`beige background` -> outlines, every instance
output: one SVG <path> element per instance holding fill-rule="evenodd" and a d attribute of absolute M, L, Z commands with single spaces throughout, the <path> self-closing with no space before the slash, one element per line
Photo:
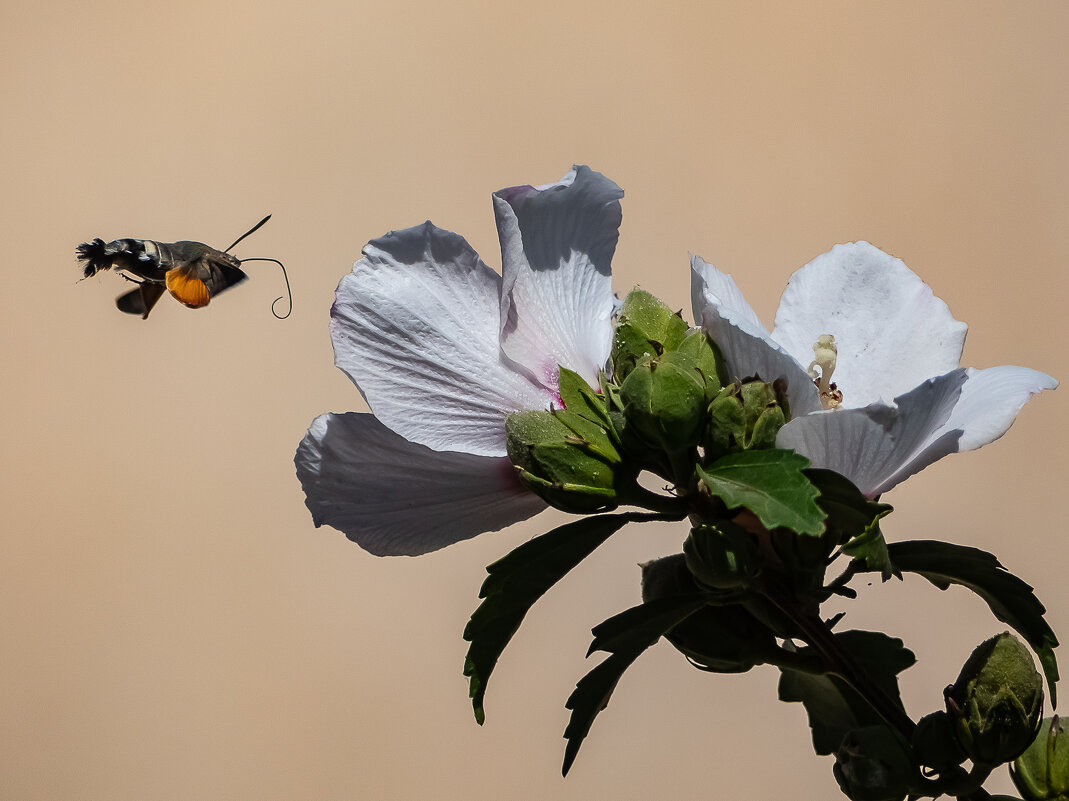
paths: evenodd
<path fill-rule="evenodd" d="M 729 271 L 769 322 L 788 273 L 837 242 L 865 238 L 905 259 L 970 327 L 966 364 L 1026 364 L 1069 379 L 1067 344 L 1069 6 L 1062 3 L 726 3 L 438 2 L 168 3 L 5 0 L 0 18 L 3 290 L 0 300 L 3 465 L 0 576 L 0 798 L 11 799 L 641 799 L 660 797 L 829 799 L 839 797 L 827 760 L 813 758 L 801 708 L 777 704 L 771 668 L 731 677 L 701 674 L 665 645 L 648 652 L 625 678 L 565 781 L 559 776 L 566 697 L 583 671 L 590 626 L 637 601 L 637 562 L 677 549 L 684 532 L 675 526 L 623 532 L 538 605 L 503 659 L 489 692 L 487 726 L 473 723 L 462 674 L 462 631 L 487 563 L 561 518 L 547 517 L 419 559 L 374 559 L 330 529 L 314 530 L 290 461 L 307 424 L 320 411 L 362 409 L 358 393 L 333 365 L 326 318 L 334 287 L 369 238 L 427 219 L 464 234 L 492 265 L 499 261 L 489 193 L 505 185 L 556 181 L 573 162 L 591 164 L 627 190 L 614 280 L 622 292 L 638 282 L 678 306 L 688 306 L 688 250 Z M 940 537 L 993 550 L 1038 588 L 1057 632 L 1069 639 L 1065 586 L 1066 389 L 1034 400 L 1005 439 L 978 453 L 949 458 L 890 494 L 889 538 Z M 252 280 L 198 312 L 164 299 L 147 323 L 118 313 L 112 299 L 127 286 L 112 274 L 80 283 L 72 247 L 90 237 L 197 238 L 222 248 L 268 211 L 276 216 L 237 252 L 281 258 L 291 270 L 296 310 L 286 323 L 268 313 L 282 282 L 273 264 L 250 265 Z M 1001 628 L 974 597 L 910 581 L 866 589 L 848 620 L 902 634 L 922 660 L 902 681 L 913 714 L 931 711 L 973 645 Z"/>

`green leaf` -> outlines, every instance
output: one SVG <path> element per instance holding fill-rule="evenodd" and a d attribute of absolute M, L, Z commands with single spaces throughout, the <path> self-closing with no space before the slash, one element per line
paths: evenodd
<path fill-rule="evenodd" d="M 753 512 L 767 529 L 784 527 L 800 534 L 820 535 L 823 531 L 826 514 L 815 501 L 819 491 L 802 472 L 810 465 L 808 460 L 792 451 L 779 449 L 767 449 L 731 454 L 716 461 L 706 470 L 698 469 L 699 476 L 712 494 L 721 498 L 730 509 L 743 506 Z"/>
<path fill-rule="evenodd" d="M 566 703 L 566 708 L 571 709 L 572 713 L 564 734 L 567 742 L 561 774 L 566 776 L 576 757 L 580 746 L 598 713 L 607 707 L 610 698 L 621 676 L 640 655 L 641 651 L 627 651 L 612 654 L 580 680 Z"/>
<path fill-rule="evenodd" d="M 1052 707 L 1056 707 L 1056 686 L 1059 676 L 1054 649 L 1059 644 L 1056 636 L 1044 618 L 1045 608 L 1035 595 L 1031 586 L 1004 568 L 994 555 L 979 549 L 938 541 L 909 541 L 889 544 L 888 548 L 891 560 L 899 570 L 917 573 L 943 591 L 953 584 L 964 586 L 980 596 L 987 604 L 997 619 L 1015 629 L 1029 644 L 1038 655 L 1048 683 Z"/>
<path fill-rule="evenodd" d="M 782 673 L 779 684 L 779 697 L 781 701 L 802 703 L 809 719 L 815 752 L 819 755 L 831 754 L 837 750 L 847 732 L 869 726 L 886 726 L 884 719 L 863 697 L 837 676 L 812 674 L 781 668 Z M 900 640 L 881 633 L 855 630 L 833 635 L 841 648 L 850 654 L 866 675 L 897 704 L 901 705 L 897 675 L 915 663 L 915 657 Z M 800 648 L 802 655 L 815 653 L 814 648 Z"/>
<path fill-rule="evenodd" d="M 840 544 L 862 536 L 869 530 L 872 524 L 893 511 L 893 506 L 870 500 L 848 479 L 837 472 L 820 468 L 809 468 L 803 471 L 806 476 L 817 488 L 820 494 L 816 501 L 818 505 L 828 516 L 826 524 L 828 528 L 838 534 Z"/>
<path fill-rule="evenodd" d="M 520 546 L 487 568 L 489 574 L 480 591 L 480 598 L 484 599 L 466 625 L 463 636 L 471 644 L 466 655 L 464 675 L 470 678 L 470 693 L 476 719 L 481 725 L 485 717 L 483 702 L 487 682 L 499 657 L 533 604 L 551 587 L 613 534 L 629 522 L 670 519 L 663 516 L 637 513 L 588 517 L 559 527 Z"/>
<path fill-rule="evenodd" d="M 567 774 L 596 716 L 607 707 L 610 698 L 621 676 L 640 654 L 676 625 L 704 606 L 705 602 L 702 598 L 688 597 L 673 597 L 645 603 L 627 610 L 603 622 L 593 629 L 595 638 L 588 651 L 588 656 L 596 650 L 608 651 L 611 655 L 581 679 L 566 703 L 566 708 L 573 711 L 564 735 L 567 742 L 562 770 L 563 776 Z"/>
<path fill-rule="evenodd" d="M 593 629 L 594 638 L 587 652 L 587 656 L 597 651 L 616 653 L 636 649 L 640 651 L 648 647 L 686 618 L 706 605 L 707 601 L 702 595 L 669 597 L 642 603 L 608 619 Z"/>
<path fill-rule="evenodd" d="M 901 574 L 891 560 L 887 544 L 878 523 L 875 519 L 866 530 L 842 546 L 843 553 L 856 559 L 862 563 L 867 570 L 880 572 L 883 581 L 887 581 L 893 575 L 901 578 Z"/>

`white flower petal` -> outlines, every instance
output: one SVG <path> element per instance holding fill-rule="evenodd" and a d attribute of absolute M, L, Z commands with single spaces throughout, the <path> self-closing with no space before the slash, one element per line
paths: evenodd
<path fill-rule="evenodd" d="M 772 340 L 760 325 L 752 326 L 744 317 L 737 320 L 725 319 L 716 305 L 710 304 L 702 314 L 704 332 L 716 343 L 725 359 L 729 381 L 758 375 L 763 381 L 772 382 L 781 377 L 787 380 L 790 411 L 792 417 L 798 417 L 822 409 L 818 392 L 812 380 L 798 362 Z"/>
<path fill-rule="evenodd" d="M 772 337 L 804 366 L 813 361 L 813 346 L 820 334 L 834 335 L 838 349 L 837 365 L 832 379 L 844 395 L 844 407 L 860 407 L 875 402 L 887 402 L 933 376 L 945 374 L 958 366 L 968 326 L 953 319 L 948 308 L 903 262 L 864 242 L 838 245 L 797 271 L 791 278 L 781 300 Z"/>
<path fill-rule="evenodd" d="M 611 261 L 618 239 L 623 191 L 616 184 L 589 168 L 578 166 L 557 183 L 542 187 L 518 186 L 496 191 L 493 199 L 502 251 L 501 343 L 507 356 L 530 371 L 535 379 L 556 392 L 559 365 L 569 367 L 593 384 L 608 358 L 611 345 L 611 318 L 615 307 L 611 286 Z"/>
<path fill-rule="evenodd" d="M 336 364 L 355 382 L 379 420 L 407 439 L 438 449 L 492 456 L 505 455 L 504 417 L 507 412 L 548 407 L 553 396 L 505 362 L 499 349 L 499 276 L 486 266 L 462 237 L 427 224 L 391 233 L 366 245 L 363 257 L 340 282 L 331 312 L 331 330 Z"/>
<path fill-rule="evenodd" d="M 408 441 L 381 424 L 370 414 L 325 414 L 314 420 L 296 453 L 295 464 L 315 526 L 330 525 L 374 555 L 416 555 L 423 554 L 530 517 L 546 508 L 546 504 L 522 486 L 508 458 L 436 451 Z"/>
<path fill-rule="evenodd" d="M 970 368 L 959 400 L 942 430 L 959 429 L 963 432 L 959 444 L 960 451 L 976 449 L 1001 437 L 1008 429 L 1025 403 L 1034 395 L 1043 390 L 1057 388 L 1058 382 L 1050 376 L 1032 369 L 1014 366 L 1001 366 L 987 369 Z"/>
<path fill-rule="evenodd" d="M 961 431 L 944 429 L 966 382 L 966 370 L 960 369 L 927 381 L 895 399 L 895 406 L 874 404 L 858 409 L 841 409 L 816 413 L 793 419 L 779 431 L 776 447 L 793 449 L 810 459 L 814 467 L 831 469 L 849 478 L 869 497 L 881 494 L 933 462 L 957 450 Z"/>
<path fill-rule="evenodd" d="M 770 335 L 758 316 L 746 300 L 731 276 L 718 270 L 698 256 L 691 255 L 691 291 L 692 307 L 695 324 L 701 327 L 703 314 L 707 305 L 714 305 L 725 319 L 738 323 L 744 323 L 745 330 L 760 331 L 764 338 L 770 339 Z"/>

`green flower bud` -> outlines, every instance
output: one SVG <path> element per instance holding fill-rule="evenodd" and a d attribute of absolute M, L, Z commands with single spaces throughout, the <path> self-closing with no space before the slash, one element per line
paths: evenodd
<path fill-rule="evenodd" d="M 1069 801 L 1069 730 L 1057 716 L 1043 720 L 1039 734 L 1027 749 L 1010 767 L 1011 776 L 1016 787 L 1026 801 Z"/>
<path fill-rule="evenodd" d="M 919 763 L 940 773 L 947 771 L 961 764 L 966 757 L 955 737 L 953 725 L 948 715 L 941 710 L 925 716 L 919 720 L 912 737 L 912 746 Z"/>
<path fill-rule="evenodd" d="M 729 521 L 718 521 L 717 523 L 693 528 L 683 547 L 687 567 L 700 585 L 720 590 L 745 588 L 760 571 L 760 557 L 756 541 L 751 533 Z"/>
<path fill-rule="evenodd" d="M 706 408 L 704 379 L 693 360 L 683 353 L 672 351 L 648 362 L 636 366 L 622 382 L 619 395 L 628 430 L 648 445 L 671 455 L 698 445 L 703 428 Z"/>
<path fill-rule="evenodd" d="M 777 648 L 773 633 L 739 604 L 707 606 L 689 616 L 665 635 L 670 644 L 703 669 L 724 673 L 744 672 L 764 662 Z M 688 568 L 682 553 L 642 564 L 642 599 L 646 603 L 665 598 L 679 596 L 692 596 L 702 592 Z"/>
<path fill-rule="evenodd" d="M 883 726 L 872 726 L 848 732 L 835 755 L 834 775 L 842 790 L 852 801 L 899 801 L 906 797 L 910 785 L 918 772 L 907 747 L 893 731 Z"/>
<path fill-rule="evenodd" d="M 952 720 L 959 743 L 972 761 L 984 765 L 992 766 L 1013 760 L 1025 750 L 1035 737 L 1043 704 L 1043 684 L 1031 654 L 1023 644 L 1008 631 L 986 641 L 976 648 L 965 664 L 956 682 L 946 693 L 947 710 Z"/>
<path fill-rule="evenodd" d="M 687 334 L 689 327 L 679 314 L 652 295 L 642 290 L 635 289 L 628 294 L 620 310 L 614 336 L 611 357 L 615 382 L 622 382 L 637 365 L 646 363 L 679 345 Z"/>
<path fill-rule="evenodd" d="M 701 376 L 705 385 L 705 399 L 707 403 L 712 401 L 718 394 L 727 381 L 727 373 L 721 354 L 716 346 L 702 330 L 694 330 L 687 334 L 676 350 L 688 359 Z"/>
<path fill-rule="evenodd" d="M 556 410 L 519 412 L 506 417 L 507 450 L 510 460 L 519 468 L 520 476 L 530 489 L 556 508 L 575 513 L 587 513 L 613 508 L 618 505 L 617 490 L 619 483 L 634 478 L 623 469 L 621 458 L 606 428 L 573 412 Z"/>
<path fill-rule="evenodd" d="M 726 454 L 751 449 L 774 448 L 777 432 L 787 422 L 786 406 L 783 394 L 776 385 L 753 379 L 743 383 L 734 383 L 723 388 L 711 402 L 708 413 L 709 417 L 703 440 L 707 460 L 714 460 Z"/>

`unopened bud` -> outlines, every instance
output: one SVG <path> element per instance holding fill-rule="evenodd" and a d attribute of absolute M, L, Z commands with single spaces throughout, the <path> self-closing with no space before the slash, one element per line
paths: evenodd
<path fill-rule="evenodd" d="M 519 412 L 506 417 L 507 451 L 510 459 L 519 469 L 520 476 L 529 488 L 553 506 L 574 513 L 586 513 L 617 507 L 617 483 L 623 478 L 631 478 L 623 468 L 621 458 L 605 429 L 573 412 L 559 410 Z"/>
<path fill-rule="evenodd" d="M 848 732 L 835 755 L 834 775 L 845 795 L 854 801 L 901 801 L 906 795 L 917 770 L 907 748 L 894 732 L 883 726 L 872 726 Z"/>
<path fill-rule="evenodd" d="M 714 524 L 695 527 L 685 541 L 683 549 L 687 566 L 699 584 L 718 590 L 732 590 L 746 587 L 760 571 L 760 558 L 756 541 L 752 534 L 736 524 L 725 520 Z"/>
<path fill-rule="evenodd" d="M 644 364 L 677 347 L 687 335 L 689 328 L 681 316 L 654 296 L 642 290 L 635 289 L 628 294 L 620 310 L 614 334 L 611 356 L 614 378 L 617 383 L 622 382 L 636 366 Z"/>
<path fill-rule="evenodd" d="M 991 766 L 1010 761 L 1019 756 L 1034 739 L 1043 705 L 1043 690 L 1042 679 L 1027 648 L 1012 634 L 1005 632 L 982 643 L 967 660 L 956 682 L 946 693 L 947 711 L 952 720 L 959 743 L 973 762 Z"/>
<path fill-rule="evenodd" d="M 1026 801 L 1069 801 L 1069 730 L 1057 715 L 1043 721 L 1038 735 L 1024 753 L 1019 756 L 1011 766 L 1011 777 L 1018 790 Z"/>
<path fill-rule="evenodd" d="M 709 407 L 709 417 L 704 437 L 704 442 L 707 459 L 715 459 L 727 454 L 752 449 L 774 448 L 777 433 L 787 420 L 782 394 L 775 385 L 753 379 L 743 383 L 735 383 L 723 388 L 716 396 Z"/>
<path fill-rule="evenodd" d="M 912 746 L 919 763 L 938 772 L 944 772 L 961 764 L 967 758 L 957 741 L 950 718 L 945 711 L 938 711 L 920 718 L 912 736 Z"/>
<path fill-rule="evenodd" d="M 740 673 L 766 661 L 777 649 L 773 633 L 741 605 L 730 604 L 704 607 L 688 617 L 666 634 L 666 638 L 675 648 L 704 669 L 724 673 Z M 642 564 L 642 597 L 644 603 L 677 596 L 692 596 L 702 592 L 688 568 L 682 553 Z"/>
<path fill-rule="evenodd" d="M 671 351 L 652 361 L 636 366 L 620 386 L 620 396 L 628 430 L 649 445 L 670 454 L 679 452 L 698 445 L 703 428 L 706 408 L 704 379 L 694 363 L 688 356 L 677 351 Z"/>

